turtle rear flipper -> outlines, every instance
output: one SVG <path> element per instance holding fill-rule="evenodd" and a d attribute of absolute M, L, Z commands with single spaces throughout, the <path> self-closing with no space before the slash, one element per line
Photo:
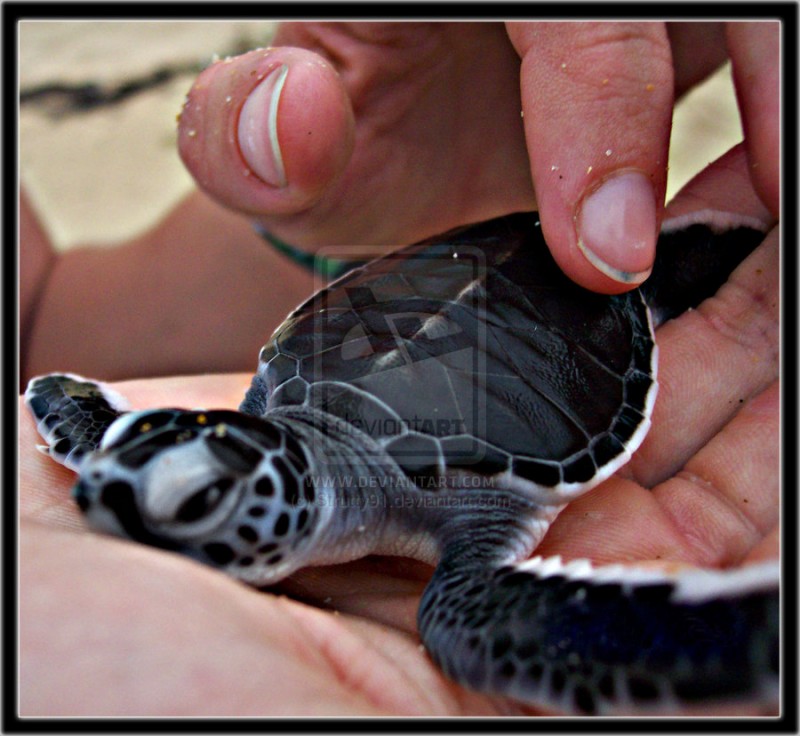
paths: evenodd
<path fill-rule="evenodd" d="M 423 596 L 418 615 L 419 632 L 430 655 L 449 677 L 473 689 L 510 697 L 523 703 L 585 715 L 671 712 L 754 699 L 771 700 L 777 697 L 779 670 L 778 562 L 757 564 L 734 571 L 716 572 L 700 570 L 672 576 L 654 570 L 617 565 L 595 568 L 585 559 L 563 564 L 559 558 L 537 559 L 502 567 L 481 566 L 474 556 L 470 562 L 443 559 Z"/>
<path fill-rule="evenodd" d="M 96 449 L 110 425 L 128 409 L 122 397 L 108 387 L 74 374 L 51 374 L 31 379 L 25 393 L 25 402 L 35 418 L 38 431 L 47 443 L 40 448 L 56 461 L 77 472 L 85 456 Z"/>
<path fill-rule="evenodd" d="M 652 274 L 640 288 L 651 311 L 656 326 L 677 316 L 715 294 L 732 273 L 765 238 L 765 228 L 751 218 L 742 219 L 704 211 L 666 221 L 660 234 Z"/>

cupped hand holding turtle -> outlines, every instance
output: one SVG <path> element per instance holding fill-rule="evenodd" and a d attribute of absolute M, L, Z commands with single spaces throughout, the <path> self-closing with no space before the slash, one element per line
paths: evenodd
<path fill-rule="evenodd" d="M 568 274 L 596 289 L 620 289 L 577 255 L 573 205 L 612 170 L 587 172 L 586 151 L 614 170 L 642 170 L 661 193 L 671 80 L 663 29 L 631 35 L 576 37 L 576 53 L 556 54 L 548 29 L 509 28 L 523 62 L 523 81 L 545 77 L 554 96 L 566 74 L 594 65 L 585 49 L 627 50 L 650 59 L 646 74 L 629 85 L 618 74 L 628 56 L 615 56 L 600 75 L 616 93 L 581 107 L 572 92 L 546 98 L 550 118 L 537 117 L 537 101 L 522 102 L 526 134 L 541 141 L 528 167 L 525 138 L 519 123 L 518 61 L 502 28 L 461 29 L 389 30 L 380 24 L 348 28 L 287 26 L 277 40 L 323 50 L 340 72 L 299 50 L 258 51 L 211 68 L 197 82 L 181 122 L 182 154 L 201 185 L 228 206 L 262 218 L 276 233 L 297 244 L 409 241 L 463 221 L 532 205 L 531 175 L 541 210 Z M 35 430 L 24 411 L 21 420 L 21 713 L 33 715 L 445 715 L 506 713 L 514 707 L 468 693 L 445 680 L 418 648 L 413 617 L 430 569 L 404 560 L 369 559 L 343 566 L 302 571 L 281 587 L 295 596 L 341 611 L 340 615 L 254 592 L 184 558 L 79 531 L 83 527 L 68 495 L 74 476 L 34 451 Z M 717 298 L 660 329 L 660 395 L 650 436 L 627 469 L 568 507 L 551 528 L 539 552 L 602 562 L 627 560 L 725 566 L 778 555 L 778 233 L 773 232 Z M 738 27 L 729 31 L 730 45 L 753 73 L 740 87 L 752 168 L 748 170 L 743 150 L 735 151 L 697 180 L 671 211 L 675 214 L 707 206 L 771 221 L 749 184 L 752 175 L 763 202 L 777 215 L 777 141 L 773 117 L 771 87 L 755 83 L 777 72 L 746 40 L 764 31 Z M 247 154 L 225 105 L 242 106 L 245 96 L 284 62 L 289 66 L 277 127 L 288 186 L 270 186 L 255 163 L 258 141 Z M 250 377 L 239 375 L 226 378 L 181 378 L 131 383 L 122 389 L 140 408 L 182 402 L 192 406 L 237 406 Z M 640 117 L 630 107 L 630 126 L 608 107 L 640 94 L 640 83 L 655 85 Z M 182 213 L 222 221 L 229 227 L 236 220 L 203 199 Z M 539 49 L 547 61 L 537 72 L 525 54 Z M 677 90 L 691 81 L 677 55 Z M 616 270 L 639 272 L 645 262 L 628 264 L 623 253 Z M 291 76 L 312 79 L 306 98 Z M 580 134 L 563 136 L 567 123 L 580 124 Z M 611 132 L 603 129 L 603 115 L 612 115 Z M 604 156 L 612 132 L 616 151 Z M 765 93 L 770 105 L 756 104 L 755 96 Z"/>
<path fill-rule="evenodd" d="M 21 710 L 23 714 L 146 715 L 483 715 L 515 711 L 513 705 L 466 692 L 444 680 L 419 648 L 413 619 L 429 568 L 403 560 L 373 558 L 342 566 L 305 570 L 284 583 L 280 590 L 340 612 L 333 613 L 290 600 L 257 593 L 189 560 L 132 544 L 83 532 L 68 493 L 74 476 L 33 450 L 37 440 L 31 419 L 23 413 L 21 431 Z M 715 298 L 659 330 L 661 391 L 650 436 L 626 469 L 565 509 L 539 548 L 540 554 L 588 557 L 599 563 L 622 560 L 664 565 L 729 566 L 778 554 L 778 375 L 777 233 L 773 231 Z M 769 217 L 749 187 L 743 150 L 736 150 L 706 172 L 674 206 L 675 215 L 703 207 L 728 209 L 767 222 Z M 120 388 L 139 408 L 180 402 L 190 406 L 236 406 L 249 380 L 245 375 L 134 381 Z"/>

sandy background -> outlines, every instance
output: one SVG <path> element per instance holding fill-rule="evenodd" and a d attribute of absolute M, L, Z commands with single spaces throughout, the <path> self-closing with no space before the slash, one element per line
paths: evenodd
<path fill-rule="evenodd" d="M 178 158 L 175 145 L 175 118 L 196 73 L 188 71 L 153 89 L 137 93 L 118 104 L 78 113 L 60 112 L 52 97 L 47 104 L 28 102 L 20 106 L 20 155 L 21 179 L 57 248 L 64 249 L 80 244 L 110 244 L 123 241 L 152 225 L 194 186 Z M 157 69 L 203 67 L 216 54 L 221 56 L 269 43 L 276 24 L 269 22 L 236 21 L 152 22 L 127 21 L 113 22 L 26 21 L 19 24 L 20 90 L 44 84 L 92 82 L 114 86 L 148 74 Z M 669 185 L 671 194 L 707 164 L 742 138 L 728 66 L 683 100 L 675 112 Z"/>

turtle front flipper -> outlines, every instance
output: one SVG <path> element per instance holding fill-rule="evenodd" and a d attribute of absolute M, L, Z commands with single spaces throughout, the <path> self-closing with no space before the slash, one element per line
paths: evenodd
<path fill-rule="evenodd" d="M 472 557 L 472 561 L 445 556 L 422 597 L 418 618 L 420 634 L 430 655 L 448 676 L 470 688 L 552 710 L 590 714 L 659 713 L 732 702 L 774 700 L 777 696 L 779 648 L 779 621 L 778 562 L 761 564 L 729 572 L 692 571 L 673 577 L 657 571 L 618 565 L 595 568 L 585 559 L 562 565 L 560 558 L 535 558 L 524 563 L 488 568 Z"/>
<path fill-rule="evenodd" d="M 56 461 L 77 472 L 86 455 L 97 449 L 103 436 L 112 423 L 124 413 L 128 408 L 123 398 L 106 386 L 74 374 L 51 374 L 31 379 L 25 393 L 25 403 L 35 418 L 39 432 L 47 444 L 39 447 Z"/>

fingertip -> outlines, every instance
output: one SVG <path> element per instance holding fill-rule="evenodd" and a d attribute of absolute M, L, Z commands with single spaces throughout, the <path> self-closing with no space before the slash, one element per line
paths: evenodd
<path fill-rule="evenodd" d="M 275 48 L 258 50 L 216 63 L 201 74 L 190 91 L 178 121 L 178 147 L 182 160 L 201 188 L 225 205 L 255 215 L 290 214 L 310 206 L 342 172 L 352 152 L 354 136 L 353 108 L 334 68 L 319 56 L 301 49 Z"/>
<path fill-rule="evenodd" d="M 567 276 L 583 287 L 599 293 L 616 294 L 631 290 L 645 281 L 650 274 L 655 257 L 660 207 L 649 176 L 638 170 L 625 169 L 610 174 L 588 187 L 578 199 L 578 203 L 571 212 L 557 190 L 538 194 L 543 231 L 554 258 Z"/>
<path fill-rule="evenodd" d="M 344 169 L 353 151 L 355 136 L 354 114 L 349 98 L 337 73 L 329 63 L 312 54 L 308 54 L 311 58 L 292 66 L 282 102 L 284 107 L 279 115 L 279 135 L 286 158 L 287 177 L 290 184 L 314 198 L 330 185 Z"/>
<path fill-rule="evenodd" d="M 533 179 L 543 230 L 556 260 L 569 277 L 586 288 L 603 293 L 619 293 L 632 289 L 646 279 L 652 266 L 666 183 L 666 165 L 674 88 L 668 38 L 662 24 L 610 23 L 522 24 L 509 29 L 512 41 L 523 58 L 521 78 L 525 129 Z"/>
<path fill-rule="evenodd" d="M 578 248 L 590 264 L 602 274 L 620 285 L 632 288 L 643 282 L 649 276 L 654 260 L 657 235 L 657 210 L 654 190 L 648 176 L 639 171 L 625 171 L 617 173 L 602 181 L 583 198 L 575 218 Z"/>

